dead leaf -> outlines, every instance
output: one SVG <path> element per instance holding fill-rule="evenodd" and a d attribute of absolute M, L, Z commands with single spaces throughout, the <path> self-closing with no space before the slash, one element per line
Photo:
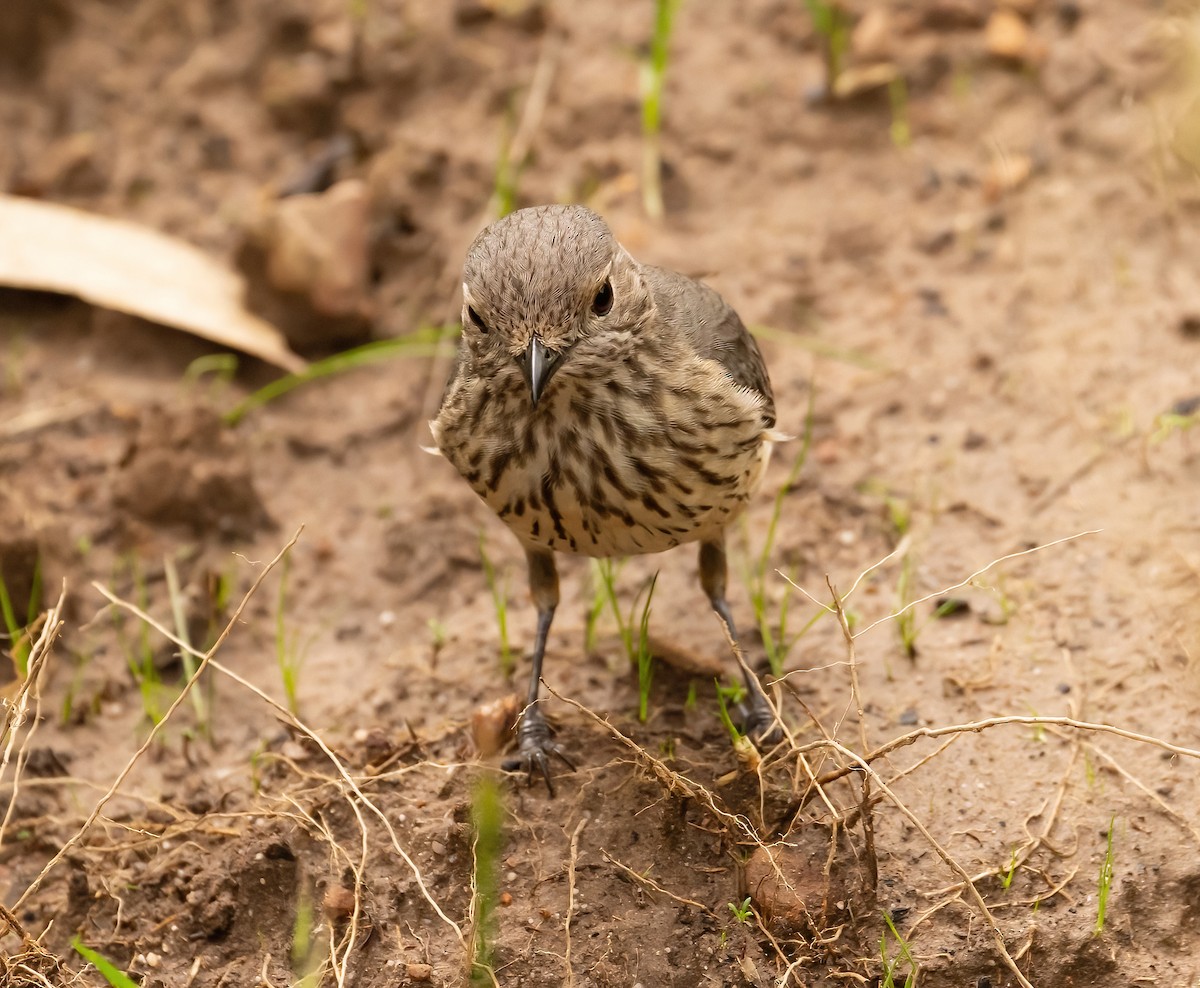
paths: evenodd
<path fill-rule="evenodd" d="M 133 223 L 92 214 L 66 206 L 19 197 L 0 195 L 0 285 L 67 294 L 103 307 L 131 314 L 241 351 L 293 372 L 304 370 L 305 362 L 289 349 L 282 334 L 274 326 L 243 309 L 244 282 L 241 277 L 183 241 Z"/>

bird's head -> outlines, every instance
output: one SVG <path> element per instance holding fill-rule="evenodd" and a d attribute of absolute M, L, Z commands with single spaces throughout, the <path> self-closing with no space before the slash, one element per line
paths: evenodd
<path fill-rule="evenodd" d="M 519 370 L 535 406 L 555 374 L 567 366 L 581 349 L 620 352 L 622 342 L 638 330 L 652 310 L 652 299 L 637 265 L 597 214 L 582 206 L 542 206 L 515 211 L 483 230 L 469 249 L 464 268 L 463 337 L 475 368 L 489 378 Z"/>

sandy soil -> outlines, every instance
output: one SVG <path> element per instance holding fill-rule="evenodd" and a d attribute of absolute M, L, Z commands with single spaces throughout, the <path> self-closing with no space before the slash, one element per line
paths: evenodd
<path fill-rule="evenodd" d="M 623 607 L 658 570 L 652 617 L 658 662 L 645 724 L 637 720 L 638 681 L 607 611 L 585 646 L 594 577 L 585 560 L 563 561 L 564 596 L 545 668 L 560 739 L 579 760 L 552 800 L 476 754 L 472 714 L 524 687 L 533 623 L 518 546 L 446 464 L 422 452 L 447 356 L 399 358 L 311 383 L 227 426 L 220 415 L 279 372 L 243 356 L 233 380 L 187 373 L 212 344 L 66 298 L 0 292 L 0 566 L 17 614 L 25 613 L 38 559 L 45 607 L 66 580 L 63 626 L 4 770 L 0 895 L 13 920 L 2 941 L 8 984 L 103 984 L 70 945 L 75 936 L 147 986 L 467 984 L 477 928 L 484 930 L 475 983 L 532 986 L 901 985 L 916 964 L 924 986 L 1035 985 L 1193 985 L 1200 977 L 1200 523 L 1200 453 L 1187 416 L 1200 389 L 1200 188 L 1171 143 L 1190 96 L 1171 58 L 1188 24 L 1152 2 L 1019 3 L 1031 33 L 1011 59 L 989 54 L 987 0 L 895 0 L 886 16 L 857 6 L 848 66 L 892 65 L 907 84 L 823 101 L 821 41 L 802 2 L 683 3 L 672 40 L 663 135 L 666 220 L 652 224 L 641 211 L 638 64 L 651 30 L 652 4 L 313 2 L 47 4 L 18 0 L 0 32 L 1 186 L 136 221 L 185 238 L 250 273 L 253 297 L 311 358 L 370 333 L 383 338 L 454 320 L 461 253 L 491 213 L 497 163 L 515 131 L 529 151 L 516 202 L 585 201 L 603 212 L 635 256 L 706 278 L 761 332 L 784 429 L 812 437 L 798 479 L 786 489 L 766 582 L 768 628 L 794 638 L 776 693 L 793 736 L 751 772 L 736 756 L 718 714 L 712 669 L 734 670 L 695 580 L 692 550 L 630 561 L 618 573 Z M 286 207 L 278 192 L 359 179 L 366 191 L 365 270 L 338 319 L 266 282 L 261 220 Z M 102 595 L 96 583 L 175 629 L 174 602 L 197 648 L 208 649 L 256 578 L 302 526 L 296 545 L 250 598 L 198 684 L 135 757 L 185 679 L 176 648 Z M 739 573 L 762 551 L 778 491 L 805 444 L 784 445 L 734 547 Z M 503 669 L 481 540 L 505 597 L 516 670 Z M 487 780 L 499 780 L 499 846 L 489 849 Z M 831 584 L 845 599 L 852 647 L 829 610 Z M 279 654 L 296 668 L 295 717 L 289 716 Z M 736 580 L 733 607 L 752 629 L 748 580 Z M 749 632 L 749 658 L 770 680 L 761 633 Z M 916 599 L 910 623 L 887 617 Z M 788 591 L 778 567 L 816 600 Z"/>

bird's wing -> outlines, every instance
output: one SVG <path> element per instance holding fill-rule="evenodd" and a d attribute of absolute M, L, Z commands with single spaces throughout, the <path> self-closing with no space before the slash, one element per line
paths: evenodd
<path fill-rule="evenodd" d="M 643 274 L 656 299 L 660 317 L 686 333 L 701 354 L 720 363 L 734 383 L 758 392 L 764 399 L 763 411 L 766 427 L 773 427 L 775 423 L 774 399 L 765 363 L 758 345 L 732 307 L 715 291 L 703 283 L 668 269 L 642 265 Z"/>

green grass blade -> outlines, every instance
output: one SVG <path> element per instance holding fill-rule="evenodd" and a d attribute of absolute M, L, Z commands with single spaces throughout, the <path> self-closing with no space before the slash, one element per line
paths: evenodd
<path fill-rule="evenodd" d="M 72 941 L 72 948 L 96 968 L 112 988 L 141 988 L 136 982 L 100 954 L 84 945 L 77 935 Z"/>
<path fill-rule="evenodd" d="M 400 338 L 376 341 L 348 350 L 314 362 L 301 372 L 283 376 L 251 394 L 224 414 L 224 420 L 227 425 L 235 425 L 249 412 L 258 408 L 308 382 L 372 364 L 402 358 L 430 357 L 438 354 L 449 338 L 459 332 L 460 327 L 455 325 L 447 327 L 429 327 Z"/>
<path fill-rule="evenodd" d="M 10 642 L 10 646 L 19 676 L 23 680 L 27 673 L 28 649 L 20 643 L 20 636 L 22 628 L 17 622 L 15 612 L 7 586 L 0 572 L 0 610 Z"/>
<path fill-rule="evenodd" d="M 649 621 L 652 601 L 658 575 L 656 571 L 649 582 L 644 605 L 641 614 L 637 658 L 639 689 L 639 720 L 643 723 L 647 721 L 649 693 L 653 674 L 653 658 L 649 643 Z"/>
<path fill-rule="evenodd" d="M 495 915 L 498 902 L 497 876 L 503 845 L 504 809 L 501 790 L 493 779 L 484 776 L 474 787 L 471 805 L 471 821 L 474 834 L 474 889 L 473 916 L 474 920 L 473 953 L 470 977 L 470 985 L 493 985 L 491 972 L 494 939 L 497 925 Z"/>
<path fill-rule="evenodd" d="M 650 219 L 660 219 L 664 214 L 661 181 L 662 172 L 660 139 L 662 119 L 662 98 L 675 12 L 681 0 L 655 0 L 655 20 L 648 58 L 642 62 L 640 70 L 642 99 L 643 173 L 643 206 Z"/>
<path fill-rule="evenodd" d="M 616 575 L 623 561 L 615 561 L 608 558 L 600 559 L 598 567 L 604 592 L 618 626 L 619 633 L 625 649 L 628 659 L 632 662 L 636 661 L 636 652 L 634 648 L 631 626 L 621 611 L 616 591 L 615 583 Z"/>
<path fill-rule="evenodd" d="M 748 328 L 756 338 L 778 342 L 806 350 L 814 355 L 876 372 L 885 372 L 890 369 L 888 365 L 874 357 L 856 350 L 840 348 L 812 336 L 799 334 L 763 324 L 754 324 Z"/>
<path fill-rule="evenodd" d="M 500 648 L 501 671 L 506 677 L 512 674 L 515 664 L 509 641 L 507 621 L 507 580 L 499 575 L 486 549 L 486 534 L 481 530 L 479 540 L 479 550 L 484 570 L 486 584 L 492 597 L 497 623 Z"/>
<path fill-rule="evenodd" d="M 173 559 L 168 555 L 164 557 L 164 571 L 166 579 L 170 604 L 177 637 L 186 645 L 192 646 L 190 638 L 182 591 L 176 566 Z M 198 688 L 190 691 L 190 697 L 199 729 L 207 734 L 207 715 L 203 693 Z M 190 680 L 195 676 L 198 667 L 195 656 L 187 648 L 180 648 L 179 654 L 186 679 Z"/>
<path fill-rule="evenodd" d="M 1110 825 L 1108 829 L 1106 852 L 1101 866 L 1099 878 L 1097 916 L 1094 932 L 1098 935 L 1102 933 L 1106 920 L 1107 908 L 1114 872 L 1114 851 L 1113 842 L 1115 827 L 1115 814 L 1110 819 Z"/>

